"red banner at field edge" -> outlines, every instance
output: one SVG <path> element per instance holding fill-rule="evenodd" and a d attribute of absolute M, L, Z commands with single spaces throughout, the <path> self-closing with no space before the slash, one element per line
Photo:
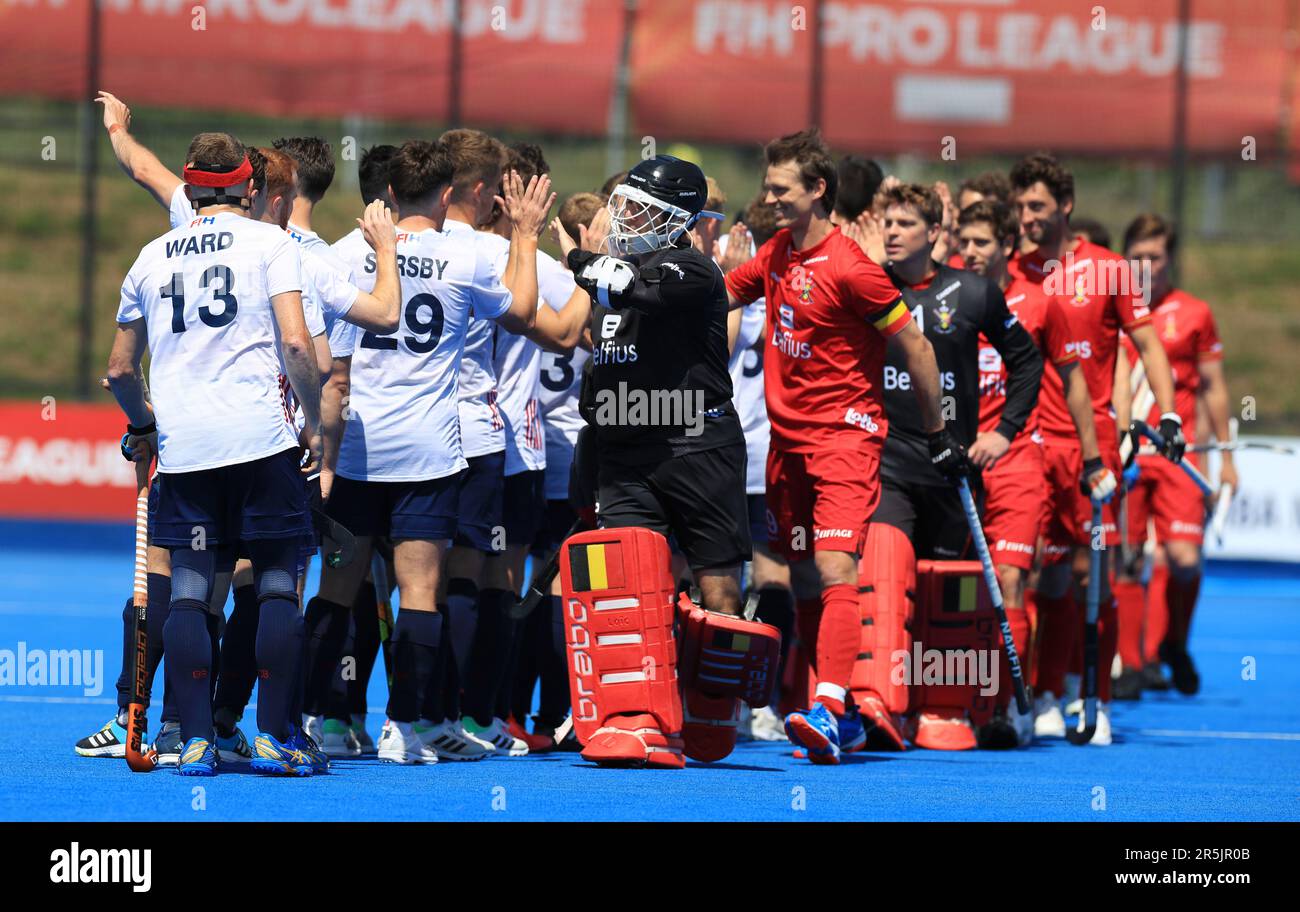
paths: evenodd
<path fill-rule="evenodd" d="M 63 403 L 50 396 L 43 400 L 0 402 L 0 517 L 114 520 L 131 521 L 134 517 L 135 476 L 133 466 L 121 457 L 120 440 L 125 428 L 125 418 L 116 406 Z"/>

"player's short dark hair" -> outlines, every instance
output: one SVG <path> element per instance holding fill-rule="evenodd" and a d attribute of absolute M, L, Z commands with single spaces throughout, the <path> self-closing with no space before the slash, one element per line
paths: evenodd
<path fill-rule="evenodd" d="M 1129 249 L 1134 243 L 1158 237 L 1165 238 L 1166 252 L 1171 259 L 1175 256 L 1178 244 L 1178 231 L 1173 222 L 1153 213 L 1145 213 L 1137 216 L 1127 227 L 1124 234 L 1124 252 L 1126 256 Z"/>
<path fill-rule="evenodd" d="M 958 229 L 976 223 L 985 223 L 989 225 L 995 239 L 1002 245 L 1009 245 L 1014 248 L 1018 239 L 1019 227 L 1016 215 L 1006 203 L 992 198 L 985 198 L 970 205 L 961 211 L 958 217 Z"/>
<path fill-rule="evenodd" d="M 989 171 L 966 179 L 961 183 L 958 193 L 958 199 L 963 192 L 970 191 L 978 193 L 985 199 L 993 199 L 1005 203 L 1011 203 L 1011 183 L 1007 175 L 999 171 Z"/>
<path fill-rule="evenodd" d="M 756 247 L 760 247 L 777 232 L 775 207 L 765 203 L 766 193 L 760 193 L 746 208 L 741 219 L 749 231 Z"/>
<path fill-rule="evenodd" d="M 288 155 L 294 160 L 297 170 L 297 184 L 299 193 L 314 204 L 321 200 L 333 182 L 335 165 L 330 144 L 320 137 L 283 137 L 273 141 L 273 148 Z"/>
<path fill-rule="evenodd" d="M 793 161 L 799 166 L 800 180 L 806 189 L 811 189 L 818 180 L 825 180 L 825 191 L 822 198 L 827 216 L 835 209 L 838 184 L 838 173 L 829 150 L 818 129 L 814 127 L 796 133 L 788 134 L 768 143 L 764 150 L 768 166 Z"/>
<path fill-rule="evenodd" d="M 358 177 L 362 198 L 366 205 L 376 200 L 388 200 L 389 166 L 398 151 L 398 147 L 388 144 L 373 146 L 363 152 L 358 165 Z"/>
<path fill-rule="evenodd" d="M 1091 243 L 1107 249 L 1111 249 L 1111 236 L 1109 230 L 1097 220 L 1087 217 L 1072 217 L 1070 221 L 1070 228 L 1074 236 L 1082 235 Z"/>
<path fill-rule="evenodd" d="M 904 184 L 900 183 L 880 190 L 875 197 L 874 208 L 882 214 L 888 206 L 899 206 L 912 208 L 931 226 L 941 224 L 943 216 L 943 202 L 933 187 L 915 183 Z"/>
<path fill-rule="evenodd" d="M 834 211 L 848 221 L 853 220 L 869 208 L 884 178 L 883 171 L 875 161 L 856 155 L 845 155 L 839 162 L 837 168 L 838 185 L 835 196 Z"/>
<path fill-rule="evenodd" d="M 625 170 L 610 176 L 605 181 L 598 192 L 602 196 L 607 200 L 611 196 L 614 189 L 620 184 L 624 183 L 630 172 Z"/>
<path fill-rule="evenodd" d="M 507 157 L 506 168 L 518 172 L 525 186 L 532 177 L 549 174 L 550 168 L 544 156 L 543 150 L 537 144 L 526 142 L 517 142 L 507 147 Z"/>
<path fill-rule="evenodd" d="M 487 184 L 492 192 L 496 192 L 500 174 L 507 162 L 507 149 L 500 141 L 481 131 L 467 128 L 459 128 L 444 132 L 438 141 L 451 157 L 454 173 L 453 182 L 454 196 L 460 198 L 480 182 Z"/>
<path fill-rule="evenodd" d="M 266 159 L 259 148 L 251 147 L 247 149 L 247 154 L 252 170 L 253 189 L 260 195 L 264 195 L 266 187 Z"/>
<path fill-rule="evenodd" d="M 579 239 L 579 225 L 589 226 L 596 213 L 605 206 L 605 202 L 598 193 L 580 192 L 567 197 L 560 206 L 558 216 L 564 229 L 575 241 Z"/>
<path fill-rule="evenodd" d="M 1042 182 L 1059 205 L 1074 198 L 1074 181 L 1072 173 L 1058 162 L 1054 156 L 1046 152 L 1036 152 L 1020 160 L 1010 171 L 1010 184 L 1016 193 L 1031 188 L 1035 183 Z"/>
<path fill-rule="evenodd" d="M 446 147 L 441 141 L 409 140 L 403 144 L 390 162 L 389 180 L 398 209 L 426 206 L 453 181 L 454 173 L 453 159 Z"/>
<path fill-rule="evenodd" d="M 223 132 L 204 132 L 194 135 L 187 152 L 186 163 L 202 170 L 221 172 L 232 170 L 239 167 L 247 153 L 246 147 L 232 134 Z"/>

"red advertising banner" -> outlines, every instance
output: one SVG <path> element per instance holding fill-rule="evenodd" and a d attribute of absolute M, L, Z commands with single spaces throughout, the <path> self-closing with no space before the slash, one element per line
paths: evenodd
<path fill-rule="evenodd" d="M 129 521 L 134 518 L 134 467 L 121 456 L 120 441 L 124 428 L 123 414 L 115 406 L 70 404 L 49 398 L 43 401 L 0 402 L 0 517 L 101 519 Z"/>
<path fill-rule="evenodd" d="M 446 0 L 102 0 L 102 86 L 133 103 L 297 116 L 358 115 L 375 118 L 440 120 L 447 117 L 452 1 Z M 514 125 L 567 133 L 604 133 L 623 26 L 622 4 L 605 0 L 463 0 L 460 33 L 462 37 L 462 120 L 479 125 Z M 0 94 L 78 99 L 83 98 L 89 0 L 0 0 Z"/>
<path fill-rule="evenodd" d="M 821 4 L 823 62 L 822 122 L 827 137 L 838 147 L 881 153 L 940 150 L 947 136 L 956 141 L 955 153 L 1014 151 L 1038 146 L 1074 152 L 1164 153 L 1172 143 L 1178 44 L 1177 0 L 1111 0 L 1104 4 L 1062 0 L 827 0 Z M 814 3 L 794 4 L 777 0 L 661 0 L 648 4 L 637 34 L 633 104 L 639 129 L 656 136 L 762 141 L 809 122 Z M 1197 152 L 1239 153 L 1245 137 L 1254 136 L 1261 156 L 1278 146 L 1289 59 L 1288 37 L 1294 6 L 1272 0 L 1194 0 L 1188 36 L 1188 147 Z"/>
<path fill-rule="evenodd" d="M 821 124 L 835 146 L 872 153 L 1009 152 L 1044 146 L 1066 152 L 1165 155 L 1172 144 L 1179 34 L 1177 0 L 809 0 L 640 0 L 633 22 L 630 102 L 636 132 L 664 142 L 698 139 L 755 143 L 808 124 L 818 10 L 822 53 Z M 102 0 L 102 85 L 133 103 L 286 115 L 353 115 L 397 119 L 445 119 L 449 104 L 453 0 Z M 591 135 L 605 132 L 625 24 L 623 0 L 461 0 L 460 115 L 466 123 Z M 1189 149 L 1201 154 L 1239 154 L 1252 138 L 1260 159 L 1278 152 L 1295 77 L 1299 4 L 1282 0 L 1192 0 L 1188 31 Z M 89 0 L 0 0 L 0 94 L 82 99 Z"/>

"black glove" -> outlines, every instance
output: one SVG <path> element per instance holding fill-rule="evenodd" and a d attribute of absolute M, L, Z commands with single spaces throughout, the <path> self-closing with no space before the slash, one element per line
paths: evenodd
<path fill-rule="evenodd" d="M 123 457 L 130 462 L 134 461 L 132 453 L 135 447 L 141 439 L 145 439 L 153 452 L 157 453 L 157 431 L 156 422 L 151 421 L 147 426 L 137 428 L 127 423 L 127 433 L 122 436 L 120 446 Z"/>
<path fill-rule="evenodd" d="M 959 479 L 970 475 L 972 467 L 962 446 L 958 444 L 946 428 L 928 435 L 928 443 L 931 463 L 945 479 L 956 485 Z"/>
<path fill-rule="evenodd" d="M 1176 464 L 1180 463 L 1183 459 L 1186 443 L 1182 431 L 1182 425 L 1181 418 L 1175 413 L 1169 412 L 1161 415 L 1159 432 L 1165 443 L 1162 454 L 1165 458 Z"/>
<path fill-rule="evenodd" d="M 1100 457 L 1084 460 L 1081 477 L 1080 488 L 1083 495 L 1099 503 L 1105 503 L 1109 501 L 1116 491 L 1117 483 L 1113 473 L 1109 471 Z M 1090 480 L 1093 475 L 1100 471 L 1104 472 L 1094 485 Z"/>

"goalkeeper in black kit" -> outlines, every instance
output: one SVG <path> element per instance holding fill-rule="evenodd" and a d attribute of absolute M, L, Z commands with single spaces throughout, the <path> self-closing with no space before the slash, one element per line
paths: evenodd
<path fill-rule="evenodd" d="M 864 624 L 872 624 L 876 641 L 853 675 L 864 686 L 856 696 L 865 716 L 877 724 L 868 734 L 873 749 L 903 749 L 905 736 L 918 746 L 957 751 L 976 747 L 976 736 L 963 713 L 922 709 L 903 724 L 909 705 L 908 684 L 894 676 L 890 658 L 897 650 L 910 651 L 915 564 L 917 559 L 958 560 L 973 554 L 970 531 L 955 483 L 967 476 L 974 491 L 979 492 L 978 472 L 1004 455 L 1031 415 L 1037 401 L 1044 361 L 1031 337 L 1011 314 L 999 286 L 974 273 L 935 263 L 931 255 L 941 229 L 943 205 L 934 189 L 907 183 L 881 191 L 875 205 L 883 219 L 886 269 L 934 350 L 939 371 L 944 412 L 957 452 L 937 452 L 923 431 L 902 354 L 891 344 L 885 367 L 884 398 L 890 428 L 881 461 L 882 495 L 870 526 L 863 562 L 874 566 L 874 590 L 864 598 Z M 1007 371 L 1005 411 L 997 431 L 979 435 L 981 335 L 999 353 Z M 981 743 L 1014 738 L 1014 731 L 980 731 Z M 1010 728 L 1004 718 L 989 724 Z"/>
<path fill-rule="evenodd" d="M 693 163 L 663 155 L 638 163 L 610 195 L 609 255 L 583 251 L 558 227 L 561 249 L 576 280 L 592 297 L 591 356 L 584 378 L 579 407 L 588 425 L 579 440 L 575 466 L 594 460 L 598 530 L 571 537 L 560 550 L 575 729 L 586 759 L 605 765 L 682 768 L 684 755 L 706 761 L 724 758 L 734 746 L 741 698 L 755 707 L 768 703 L 779 656 L 779 634 L 774 627 L 741 618 L 739 569 L 751 555 L 746 492 L 746 445 L 732 398 L 727 332 L 728 296 L 718 265 L 692 246 L 690 230 L 701 217 L 721 217 L 703 210 L 708 188 L 703 172 Z M 668 564 L 667 535 L 685 555 L 701 591 L 703 607 L 672 602 L 674 587 Z"/>

